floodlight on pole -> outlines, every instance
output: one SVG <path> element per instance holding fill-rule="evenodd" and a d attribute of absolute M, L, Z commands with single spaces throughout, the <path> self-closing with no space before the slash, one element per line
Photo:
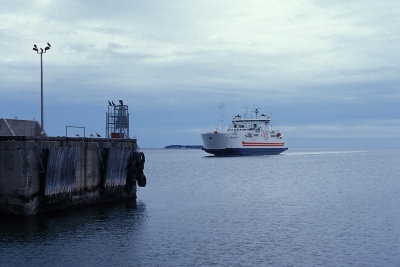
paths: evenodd
<path fill-rule="evenodd" d="M 44 129 L 44 121 L 43 102 L 43 62 L 42 57 L 43 53 L 45 53 L 49 50 L 51 46 L 50 43 L 47 43 L 48 46 L 43 50 L 43 48 L 40 48 L 40 52 L 36 44 L 34 44 L 33 49 L 33 50 L 37 52 L 37 54 L 40 54 L 41 68 L 41 132 L 42 136 L 45 132 Z"/>

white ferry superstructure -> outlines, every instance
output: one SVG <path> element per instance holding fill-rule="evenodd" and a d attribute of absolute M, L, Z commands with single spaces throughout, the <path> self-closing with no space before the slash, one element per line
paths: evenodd
<path fill-rule="evenodd" d="M 221 133 L 217 131 L 201 134 L 204 145 L 203 151 L 218 156 L 265 155 L 274 155 L 279 154 L 288 149 L 285 145 L 285 140 L 283 134 L 278 131 L 271 128 L 271 118 L 263 114 L 258 117 L 258 110 L 256 110 L 256 118 L 248 118 L 238 115 L 233 118 L 232 123 L 226 132 Z"/>

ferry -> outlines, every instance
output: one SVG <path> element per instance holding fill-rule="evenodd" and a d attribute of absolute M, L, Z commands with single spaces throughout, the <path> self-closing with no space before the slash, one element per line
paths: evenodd
<path fill-rule="evenodd" d="M 213 154 L 216 156 L 239 156 L 262 155 L 277 155 L 289 149 L 285 145 L 285 139 L 282 133 L 278 130 L 273 130 L 271 126 L 271 118 L 263 114 L 258 117 L 259 110 L 255 109 L 256 118 L 249 118 L 245 115 L 237 115 L 233 118 L 232 123 L 226 132 L 219 132 L 217 131 L 201 134 L 204 146 L 203 150 L 208 153 Z"/>

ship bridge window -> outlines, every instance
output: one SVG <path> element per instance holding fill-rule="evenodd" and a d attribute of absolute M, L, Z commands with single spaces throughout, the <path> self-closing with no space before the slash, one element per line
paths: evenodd
<path fill-rule="evenodd" d="M 239 128 L 244 128 L 244 125 L 239 125 Z"/>

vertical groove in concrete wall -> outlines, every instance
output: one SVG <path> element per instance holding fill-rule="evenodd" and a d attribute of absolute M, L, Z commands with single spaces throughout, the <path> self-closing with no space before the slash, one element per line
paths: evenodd
<path fill-rule="evenodd" d="M 59 147 L 50 149 L 50 152 L 47 166 L 45 194 L 48 195 L 54 195 L 52 194 L 71 192 L 73 189 L 75 178 L 76 167 L 78 160 L 79 152 L 80 152 L 78 147 Z"/>
<path fill-rule="evenodd" d="M 127 177 L 127 168 L 131 153 L 131 149 L 121 148 L 111 148 L 108 157 L 107 163 L 105 183 L 105 187 L 121 186 L 125 186 Z"/>

